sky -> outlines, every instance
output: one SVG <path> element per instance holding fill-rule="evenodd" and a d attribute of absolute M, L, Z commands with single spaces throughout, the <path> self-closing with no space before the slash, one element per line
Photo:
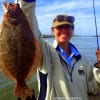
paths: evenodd
<path fill-rule="evenodd" d="M 94 16 L 93 9 L 94 11 L 93 6 L 93 0 L 36 0 L 36 15 L 39 27 L 40 30 L 42 34 L 52 34 L 51 31 L 51 27 L 53 18 L 57 15 L 60 14 L 65 14 L 70 15 L 75 17 L 75 24 L 74 22 L 75 28 L 74 33 L 75 35 L 90 36 L 95 36 L 96 34 L 96 30 Z M 99 36 L 100 34 L 100 0 L 94 0 L 95 6 L 96 18 L 97 26 L 97 30 Z M 0 22 L 1 22 L 2 14 L 3 12 L 1 7 L 0 7 Z M 1 6 L 2 6 L 2 0 L 0 0 L 0 6 Z M 6 1 L 14 2 L 14 0 L 8 0 Z"/>

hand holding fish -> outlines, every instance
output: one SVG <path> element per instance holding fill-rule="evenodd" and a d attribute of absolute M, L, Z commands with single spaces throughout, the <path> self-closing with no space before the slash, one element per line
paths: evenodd
<path fill-rule="evenodd" d="M 97 50 L 96 52 L 97 62 L 100 68 L 100 50 Z"/>

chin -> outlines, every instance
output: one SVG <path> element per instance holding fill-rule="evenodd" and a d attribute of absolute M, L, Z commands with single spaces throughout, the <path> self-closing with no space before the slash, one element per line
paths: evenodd
<path fill-rule="evenodd" d="M 62 39 L 61 42 L 65 42 L 63 43 L 69 42 L 69 39 Z"/>
<path fill-rule="evenodd" d="M 64 44 L 70 42 L 68 41 L 61 41 L 59 42 Z"/>

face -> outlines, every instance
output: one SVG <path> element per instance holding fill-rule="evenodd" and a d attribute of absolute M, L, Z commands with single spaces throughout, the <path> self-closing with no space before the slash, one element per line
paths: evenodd
<path fill-rule="evenodd" d="M 73 34 L 73 31 L 72 26 L 66 25 L 63 25 L 59 26 L 55 28 L 52 29 L 52 31 L 56 40 L 58 44 L 61 44 L 64 43 L 62 44 L 66 43 L 64 44 L 68 43 L 71 38 Z"/>

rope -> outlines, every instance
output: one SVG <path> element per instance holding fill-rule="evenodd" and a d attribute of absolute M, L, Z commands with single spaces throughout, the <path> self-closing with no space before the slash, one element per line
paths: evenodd
<path fill-rule="evenodd" d="M 96 33 L 97 45 L 97 50 L 99 50 L 99 42 L 98 37 L 97 24 L 95 11 L 95 7 L 94 0 L 93 1 L 93 7 L 94 13 L 95 25 Z"/>

